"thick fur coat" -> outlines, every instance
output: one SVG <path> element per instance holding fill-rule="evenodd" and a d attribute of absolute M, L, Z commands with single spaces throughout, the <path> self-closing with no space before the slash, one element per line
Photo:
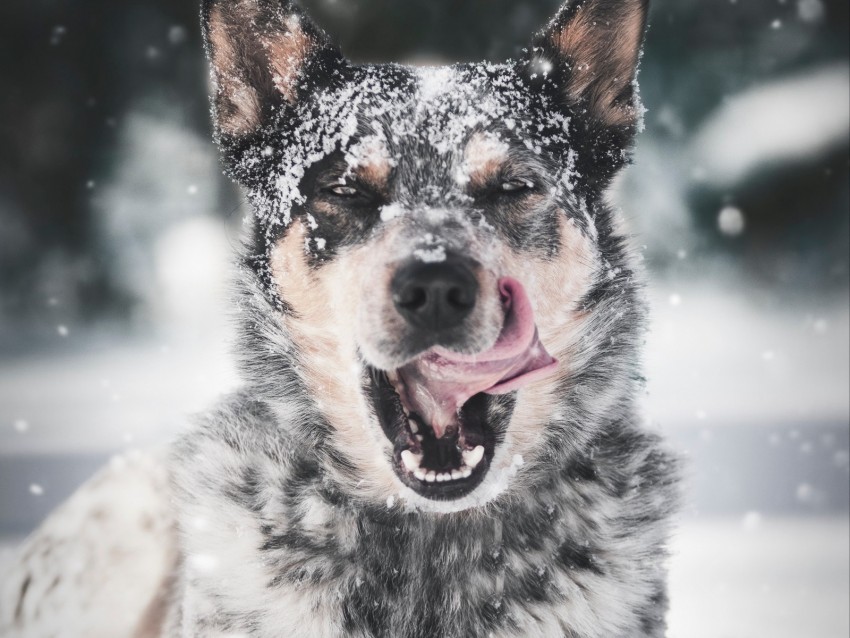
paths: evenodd
<path fill-rule="evenodd" d="M 169 462 L 175 516 L 174 561 L 135 635 L 351 638 L 655 638 L 665 635 L 665 547 L 677 501 L 677 465 L 655 435 L 644 430 L 636 402 L 643 389 L 640 359 L 646 316 L 639 271 L 617 212 L 606 203 L 606 190 L 625 163 L 642 114 L 634 80 L 646 21 L 646 0 L 569 1 L 516 62 L 431 68 L 351 65 L 296 6 L 272 0 L 206 0 L 202 18 L 213 80 L 213 117 L 227 172 L 244 187 L 256 215 L 239 270 L 235 304 L 241 333 L 236 349 L 245 384 L 174 445 Z M 441 388 L 430 376 L 465 365 L 478 374 L 478 356 L 501 351 L 510 322 L 529 322 L 533 313 L 533 360 L 547 362 L 524 367 L 525 381 L 466 394 L 453 410 L 419 408 L 417 390 Z M 453 316 L 414 314 L 400 271 L 445 284 Z"/>

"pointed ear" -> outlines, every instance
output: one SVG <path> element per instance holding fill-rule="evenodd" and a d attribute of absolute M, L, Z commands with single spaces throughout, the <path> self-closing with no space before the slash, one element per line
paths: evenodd
<path fill-rule="evenodd" d="M 258 130 L 280 109 L 297 101 L 310 67 L 316 65 L 326 65 L 343 58 L 319 28 L 313 25 L 300 9 L 287 0 L 204 0 L 202 15 L 204 41 L 211 68 L 213 83 L 213 116 L 217 135 L 241 137 Z"/>
<path fill-rule="evenodd" d="M 535 40 L 530 68 L 531 72 L 554 65 L 554 74 L 567 101 L 574 105 L 584 105 L 592 117 L 608 126 L 634 126 L 639 116 L 634 84 L 648 14 L 648 0 L 569 0 Z"/>

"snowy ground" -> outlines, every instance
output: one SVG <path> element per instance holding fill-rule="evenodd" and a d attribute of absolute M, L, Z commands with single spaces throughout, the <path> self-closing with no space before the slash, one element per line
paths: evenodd
<path fill-rule="evenodd" d="M 685 523 L 676 537 L 671 568 L 671 605 L 669 638 L 846 638 L 850 632 L 850 573 L 849 568 L 850 526 L 846 517 L 804 520 L 784 519 L 766 519 L 762 521 L 749 517 L 744 520 L 710 519 Z M 15 541 L 0 542 L 0 574 L 10 557 Z"/>
<path fill-rule="evenodd" d="M 848 552 L 850 545 L 850 526 L 846 517 L 819 519 L 763 519 L 748 515 L 742 520 L 712 519 L 689 522 L 683 526 L 674 543 L 674 558 L 671 565 L 671 589 L 670 638 L 846 638 L 850 633 L 850 574 Z"/>

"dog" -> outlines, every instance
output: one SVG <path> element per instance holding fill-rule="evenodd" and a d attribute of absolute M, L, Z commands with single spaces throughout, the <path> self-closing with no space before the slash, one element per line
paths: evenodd
<path fill-rule="evenodd" d="M 299 7 L 285 0 L 205 0 L 202 11 L 203 33 L 211 68 L 214 131 L 227 174 L 243 187 L 254 214 L 239 266 L 235 305 L 240 332 L 235 349 L 244 384 L 174 444 L 166 466 L 174 515 L 159 512 L 161 547 L 173 548 L 160 586 L 140 597 L 147 609 L 131 635 L 349 638 L 657 638 L 665 634 L 665 550 L 679 495 L 677 463 L 657 435 L 644 430 L 637 401 L 643 387 L 640 358 L 647 314 L 640 271 L 618 212 L 605 201 L 611 181 L 626 164 L 643 115 L 635 80 L 647 18 L 647 0 L 569 0 L 516 61 L 430 68 L 351 64 Z M 17 611 L 37 608 L 23 587 Z"/>

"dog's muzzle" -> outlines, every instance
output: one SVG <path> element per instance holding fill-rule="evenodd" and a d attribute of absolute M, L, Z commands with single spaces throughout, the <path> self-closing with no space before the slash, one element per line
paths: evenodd
<path fill-rule="evenodd" d="M 507 394 L 555 372 L 557 363 L 540 341 L 529 296 L 521 281 L 503 276 L 495 282 L 502 309 L 494 319 L 501 323 L 498 338 L 489 347 L 471 352 L 458 348 L 475 328 L 469 320 L 483 298 L 475 269 L 481 266 L 464 257 L 450 254 L 440 262 L 409 261 L 400 266 L 390 283 L 394 307 L 406 323 L 412 339 L 425 343 L 417 355 L 393 370 L 371 369 L 369 385 L 380 425 L 393 445 L 394 468 L 401 481 L 421 495 L 432 499 L 456 499 L 470 493 L 484 479 L 511 414 L 493 412 L 495 395 Z"/>

